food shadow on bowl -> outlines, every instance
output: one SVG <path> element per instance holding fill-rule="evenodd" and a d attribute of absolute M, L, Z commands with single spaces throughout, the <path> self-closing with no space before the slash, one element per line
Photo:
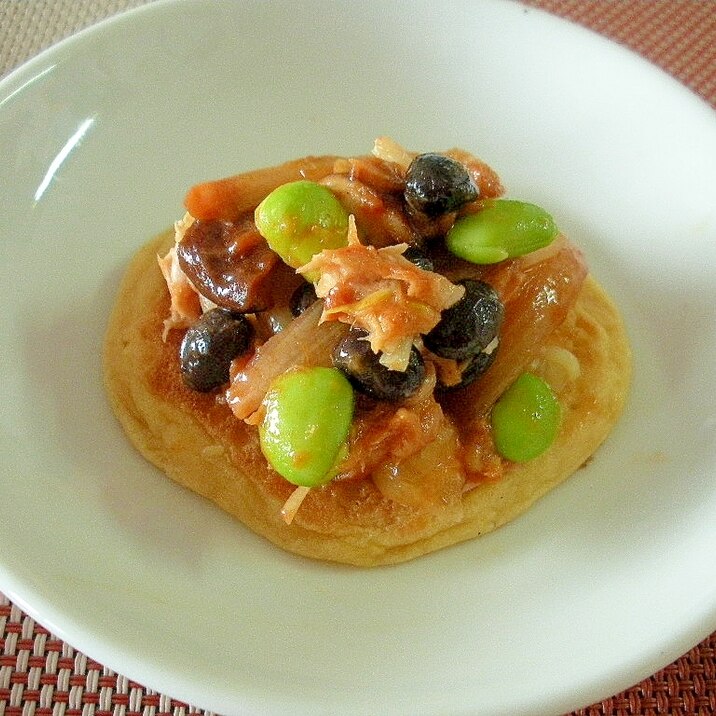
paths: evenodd
<path fill-rule="evenodd" d="M 588 504 L 581 508 L 604 516 L 606 528 L 600 537 L 613 547 L 613 556 L 626 555 L 619 543 L 625 539 L 669 539 L 669 534 L 660 528 L 664 519 L 684 520 L 690 514 L 697 515 L 710 500 L 703 500 L 703 490 L 713 492 L 716 488 L 708 476 L 714 466 L 711 434 L 716 421 L 716 409 L 704 385 L 704 361 L 716 351 L 716 297 L 705 267 L 702 276 L 695 276 L 690 268 L 672 264 L 668 269 L 668 280 L 655 275 L 651 267 L 616 255 L 616 251 L 593 238 L 594 232 L 573 222 L 566 222 L 584 249 L 592 272 L 620 307 L 632 348 L 632 384 L 623 415 L 585 473 L 592 484 Z"/>
<path fill-rule="evenodd" d="M 122 532 L 137 550 L 153 552 L 156 559 L 177 559 L 198 565 L 219 539 L 233 538 L 252 543 L 259 539 L 229 518 L 217 508 L 173 483 L 134 450 L 111 409 L 103 386 L 102 349 L 106 325 L 123 269 L 118 267 L 106 273 L 92 293 L 80 296 L 70 293 L 67 302 L 41 315 L 28 308 L 20 318 L 22 339 L 20 352 L 33 432 L 43 437 L 43 473 L 40 477 L 44 490 L 40 497 L 50 512 L 53 494 L 70 492 L 76 496 L 77 518 L 87 525 L 102 523 Z M 87 530 L 86 539 L 92 539 L 91 530 Z"/>

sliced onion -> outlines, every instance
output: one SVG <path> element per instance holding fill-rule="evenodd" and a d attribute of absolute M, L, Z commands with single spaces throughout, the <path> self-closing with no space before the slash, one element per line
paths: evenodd
<path fill-rule="evenodd" d="M 505 318 L 500 335 L 500 345 L 494 362 L 485 375 L 469 386 L 446 399 L 446 404 L 451 414 L 459 416 L 458 424 L 469 425 L 471 420 L 485 415 L 497 399 L 542 349 L 549 335 L 562 324 L 578 297 L 588 269 L 580 251 L 567 240 L 561 239 L 556 250 L 546 252 L 542 261 L 526 258 L 503 262 L 482 273 L 482 279 L 493 286 L 500 296 L 505 306 Z"/>
<path fill-rule="evenodd" d="M 254 209 L 271 191 L 282 184 L 303 179 L 317 181 L 331 172 L 338 157 L 331 155 L 324 156 L 309 156 L 287 162 L 277 166 L 262 168 L 229 177 L 197 184 L 190 188 L 185 198 L 185 204 L 192 216 L 202 220 L 219 219 L 232 221 Z"/>
<path fill-rule="evenodd" d="M 317 301 L 282 331 L 270 338 L 258 348 L 249 362 L 234 373 L 234 377 L 227 391 L 227 402 L 236 416 L 244 420 L 258 409 L 273 380 L 288 370 L 297 367 L 330 366 L 332 350 L 349 329 L 347 325 L 336 322 L 319 323 L 323 307 L 323 301 Z"/>

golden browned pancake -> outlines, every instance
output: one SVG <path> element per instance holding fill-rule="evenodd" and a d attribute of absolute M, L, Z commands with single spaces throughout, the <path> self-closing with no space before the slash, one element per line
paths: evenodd
<path fill-rule="evenodd" d="M 401 562 L 486 533 L 513 519 L 584 464 L 606 437 L 623 409 L 630 381 L 631 363 L 629 344 L 617 309 L 594 279 L 588 276 L 577 302 L 564 324 L 554 333 L 544 355 L 559 354 L 562 347 L 579 360 L 579 371 L 564 394 L 556 390 L 562 404 L 561 431 L 550 449 L 529 463 L 509 464 L 500 480 L 483 482 L 437 510 L 408 507 L 384 498 L 371 479 L 333 481 L 309 493 L 290 526 L 285 523 L 280 510 L 295 488 L 268 467 L 259 447 L 257 429 L 235 418 L 220 395 L 195 393 L 183 386 L 176 359 L 181 331 L 171 331 L 165 343 L 161 339 L 164 318 L 168 315 L 169 297 L 156 258 L 171 245 L 173 238 L 168 234 L 157 238 L 136 254 L 123 280 L 107 332 L 104 357 L 105 381 L 111 404 L 132 443 L 148 459 L 178 483 L 217 504 L 254 531 L 288 551 L 317 559 L 367 566 Z M 451 461 L 441 460 L 442 470 L 451 471 Z M 449 442 L 452 438 L 450 432 L 442 436 Z"/>

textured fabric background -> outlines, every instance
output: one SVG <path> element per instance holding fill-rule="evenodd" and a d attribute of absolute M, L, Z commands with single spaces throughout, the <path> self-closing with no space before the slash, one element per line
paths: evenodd
<path fill-rule="evenodd" d="M 625 45 L 666 70 L 712 104 L 716 104 L 716 0 L 526 0 L 524 4 L 541 8 L 586 26 Z"/>
<path fill-rule="evenodd" d="M 0 593 L 0 716 L 183 716 L 190 713 L 211 714 L 145 688 L 106 668 L 49 633 Z M 716 0 L 525 0 L 528 5 L 539 7 L 591 28 L 627 46 L 663 68 L 716 107 Z M 716 715 L 716 632 L 672 664 L 626 691 L 575 712 L 579 716 L 659 716 Z M 53 43 L 103 18 L 141 4 L 146 0 L 0 0 L 0 77 Z"/>
<path fill-rule="evenodd" d="M 147 0 L 0 0 L 0 77 L 16 66 L 58 41 L 104 18 L 133 7 L 144 4 Z"/>

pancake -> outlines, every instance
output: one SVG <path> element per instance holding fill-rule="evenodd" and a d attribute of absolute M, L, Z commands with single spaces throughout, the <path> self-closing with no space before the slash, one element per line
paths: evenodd
<path fill-rule="evenodd" d="M 310 491 L 290 525 L 282 519 L 281 509 L 295 488 L 270 468 L 261 452 L 257 428 L 234 417 L 222 392 L 206 394 L 188 390 L 181 380 L 177 357 L 182 331 L 171 331 L 163 342 L 163 324 L 169 312 L 169 294 L 156 259 L 174 243 L 172 233 L 155 238 L 135 255 L 121 284 L 108 327 L 104 349 L 104 374 L 109 401 L 130 440 L 143 456 L 180 485 L 209 500 L 282 549 L 311 558 L 361 566 L 372 566 L 402 562 L 485 534 L 513 520 L 588 461 L 612 429 L 624 407 L 630 382 L 631 362 L 629 343 L 619 311 L 594 278 L 588 275 L 564 323 L 554 331 L 536 360 L 542 370 L 559 372 L 559 355 L 575 356 L 580 370 L 561 389 L 553 385 L 562 407 L 560 432 L 548 451 L 526 463 L 506 463 L 499 479 L 485 479 L 452 493 L 454 498 L 424 509 L 387 499 L 372 479 L 336 480 Z M 440 481 L 462 483 L 461 468 L 453 450 L 458 430 L 447 420 L 435 441 L 411 460 L 415 470 L 440 475 Z"/>

